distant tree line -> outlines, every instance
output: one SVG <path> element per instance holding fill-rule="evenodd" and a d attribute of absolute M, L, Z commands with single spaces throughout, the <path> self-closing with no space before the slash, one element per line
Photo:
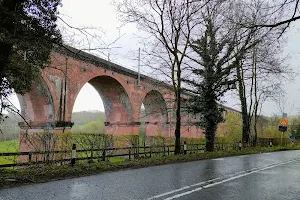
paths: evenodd
<path fill-rule="evenodd" d="M 7 113 L 9 114 L 4 114 L 4 117 L 7 117 L 5 121 L 2 122 L 4 123 L 0 123 L 0 141 L 15 139 L 17 139 L 19 136 L 20 129 L 18 125 L 18 121 L 19 123 L 22 119 L 19 117 L 11 113 Z"/>

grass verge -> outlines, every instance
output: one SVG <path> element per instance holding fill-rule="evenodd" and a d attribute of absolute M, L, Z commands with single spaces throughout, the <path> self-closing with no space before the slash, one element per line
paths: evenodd
<path fill-rule="evenodd" d="M 21 184 L 47 182 L 47 181 L 63 179 L 83 176 L 95 174 L 102 172 L 109 171 L 114 171 L 118 170 L 132 168 L 130 169 L 159 165 L 174 163 L 184 162 L 216 158 L 234 156 L 268 152 L 291 150 L 300 150 L 300 146 L 292 147 L 279 147 L 265 148 L 251 148 L 239 151 L 234 150 L 228 151 L 222 151 L 203 153 L 197 153 L 193 154 L 181 155 L 160 156 L 149 158 L 144 158 L 137 160 L 126 161 L 112 162 L 96 162 L 89 164 L 85 162 L 77 162 L 75 166 L 63 165 L 64 166 L 49 165 L 41 167 L 41 166 L 26 168 L 14 169 L 10 168 L 6 169 L 0 169 L 0 187 L 5 187 L 16 186 Z"/>

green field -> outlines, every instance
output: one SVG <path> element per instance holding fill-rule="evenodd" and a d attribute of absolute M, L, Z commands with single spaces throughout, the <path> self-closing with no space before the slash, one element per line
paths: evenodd
<path fill-rule="evenodd" d="M 14 140 L 4 141 L 0 141 L 0 153 L 7 152 L 18 152 L 19 145 L 19 141 L 16 139 Z M 0 164 L 6 164 L 13 163 L 16 158 L 12 157 L 14 156 L 11 156 L 7 157 L 0 157 Z"/>
<path fill-rule="evenodd" d="M 15 139 L 15 140 L 4 141 L 0 141 L 0 153 L 9 152 L 18 152 L 19 142 L 19 141 Z M 0 164 L 7 164 L 14 163 L 16 159 L 16 158 L 12 156 L 6 157 L 1 157 L 0 155 Z M 110 162 L 115 163 L 124 162 L 125 160 L 125 158 L 123 157 L 112 157 L 114 158 L 109 158 Z M 85 157 L 88 155 L 83 154 L 81 156 Z M 85 160 L 84 162 L 86 162 Z"/>
<path fill-rule="evenodd" d="M 16 139 L 12 140 L 4 141 L 0 141 L 0 153 L 5 152 L 17 152 L 19 147 L 19 141 Z"/>

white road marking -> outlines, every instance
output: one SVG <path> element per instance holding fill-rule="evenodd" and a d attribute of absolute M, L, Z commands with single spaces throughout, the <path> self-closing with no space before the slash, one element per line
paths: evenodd
<path fill-rule="evenodd" d="M 160 197 L 166 196 L 166 195 L 181 191 L 186 189 L 190 188 L 190 186 L 186 186 L 184 187 L 183 187 L 179 189 L 174 190 L 164 193 L 163 193 L 159 195 L 157 195 L 147 199 L 147 200 L 151 200 L 156 199 Z"/>
<path fill-rule="evenodd" d="M 148 198 L 147 200 L 151 200 L 155 199 L 171 194 L 187 189 L 189 189 L 189 188 L 198 186 L 203 185 L 214 182 L 215 181 L 219 180 L 225 177 L 226 176 L 221 176 L 223 177 L 219 177 L 212 179 L 210 179 L 205 181 L 190 185 L 182 187 L 182 188 L 177 189 L 164 193 Z M 238 172 L 230 175 L 228 176 L 235 176 L 239 174 L 246 173 L 250 171 L 252 171 L 258 169 L 257 167 L 255 168 L 253 168 L 249 170 L 243 171 Z"/>
<path fill-rule="evenodd" d="M 199 191 L 203 189 L 203 187 L 200 187 L 193 190 L 189 191 L 188 191 L 184 193 L 178 194 L 164 200 L 170 200 L 181 197 L 182 196 L 184 196 L 190 194 L 194 192 Z"/>
<path fill-rule="evenodd" d="M 221 179 L 221 177 L 217 177 L 219 178 L 212 179 L 205 181 L 194 184 L 187 186 L 177 189 L 164 193 L 148 198 L 147 200 L 151 200 L 155 199 L 171 194 L 187 189 L 191 188 L 192 187 L 203 185 L 217 180 Z"/>
<path fill-rule="evenodd" d="M 242 171 L 229 175 L 216 178 L 205 181 L 190 185 L 167 192 L 148 198 L 147 200 L 151 200 L 155 199 L 178 192 L 198 186 L 204 185 L 206 186 L 200 187 L 193 190 L 188 191 L 184 193 L 176 195 L 166 199 L 172 199 L 180 197 L 206 188 L 212 187 L 219 184 L 223 183 L 245 176 L 261 171 L 271 168 L 289 163 L 295 161 L 300 160 L 300 158 L 296 159 L 281 163 L 277 163 L 264 167 L 257 167 L 247 170 Z M 221 181 L 213 183 L 213 182 L 221 179 L 226 177 L 231 177 Z M 207 185 L 204 184 L 209 184 Z"/>
<path fill-rule="evenodd" d="M 151 200 L 155 199 L 171 194 L 187 189 L 198 186 L 207 184 L 221 179 L 225 177 L 218 177 L 216 178 L 207 180 L 207 181 L 200 182 L 195 184 L 190 185 L 177 189 L 164 193 L 148 198 L 147 200 Z M 241 171 L 233 174 L 230 176 L 237 175 L 243 173 L 245 173 L 249 171 L 249 170 L 245 171 Z M 254 169 L 249 169 L 251 170 L 255 170 L 258 168 L 252 168 Z"/>
<path fill-rule="evenodd" d="M 215 159 L 211 159 L 214 160 L 224 160 L 224 158 L 217 158 Z"/>
<path fill-rule="evenodd" d="M 186 192 L 175 195 L 171 197 L 164 199 L 166 200 L 170 200 L 175 199 L 180 197 L 185 196 L 194 192 L 204 189 L 212 187 L 216 185 L 217 185 L 233 180 L 255 173 L 262 171 L 279 166 L 284 165 L 298 160 L 300 159 L 295 159 L 285 162 L 276 164 L 258 169 L 255 170 L 247 173 L 238 175 L 233 177 L 228 178 L 224 180 L 210 184 L 203 186 L 197 188 Z"/>

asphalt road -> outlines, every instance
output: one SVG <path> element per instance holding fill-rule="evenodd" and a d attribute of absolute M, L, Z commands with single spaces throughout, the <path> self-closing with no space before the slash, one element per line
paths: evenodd
<path fill-rule="evenodd" d="M 286 152 L 265 153 L 261 154 L 241 156 L 199 161 L 178 164 L 174 164 L 130 170 L 125 170 L 117 172 L 109 172 L 91 176 L 51 182 L 40 184 L 36 184 L 0 190 L 0 200 L 72 200 L 86 200 L 103 199 L 111 200 L 120 199 L 124 200 L 147 199 L 181 199 L 196 200 L 203 199 L 207 200 L 212 199 L 232 200 L 237 199 L 270 199 L 274 200 L 279 199 L 300 199 L 300 151 L 284 151 Z"/>

